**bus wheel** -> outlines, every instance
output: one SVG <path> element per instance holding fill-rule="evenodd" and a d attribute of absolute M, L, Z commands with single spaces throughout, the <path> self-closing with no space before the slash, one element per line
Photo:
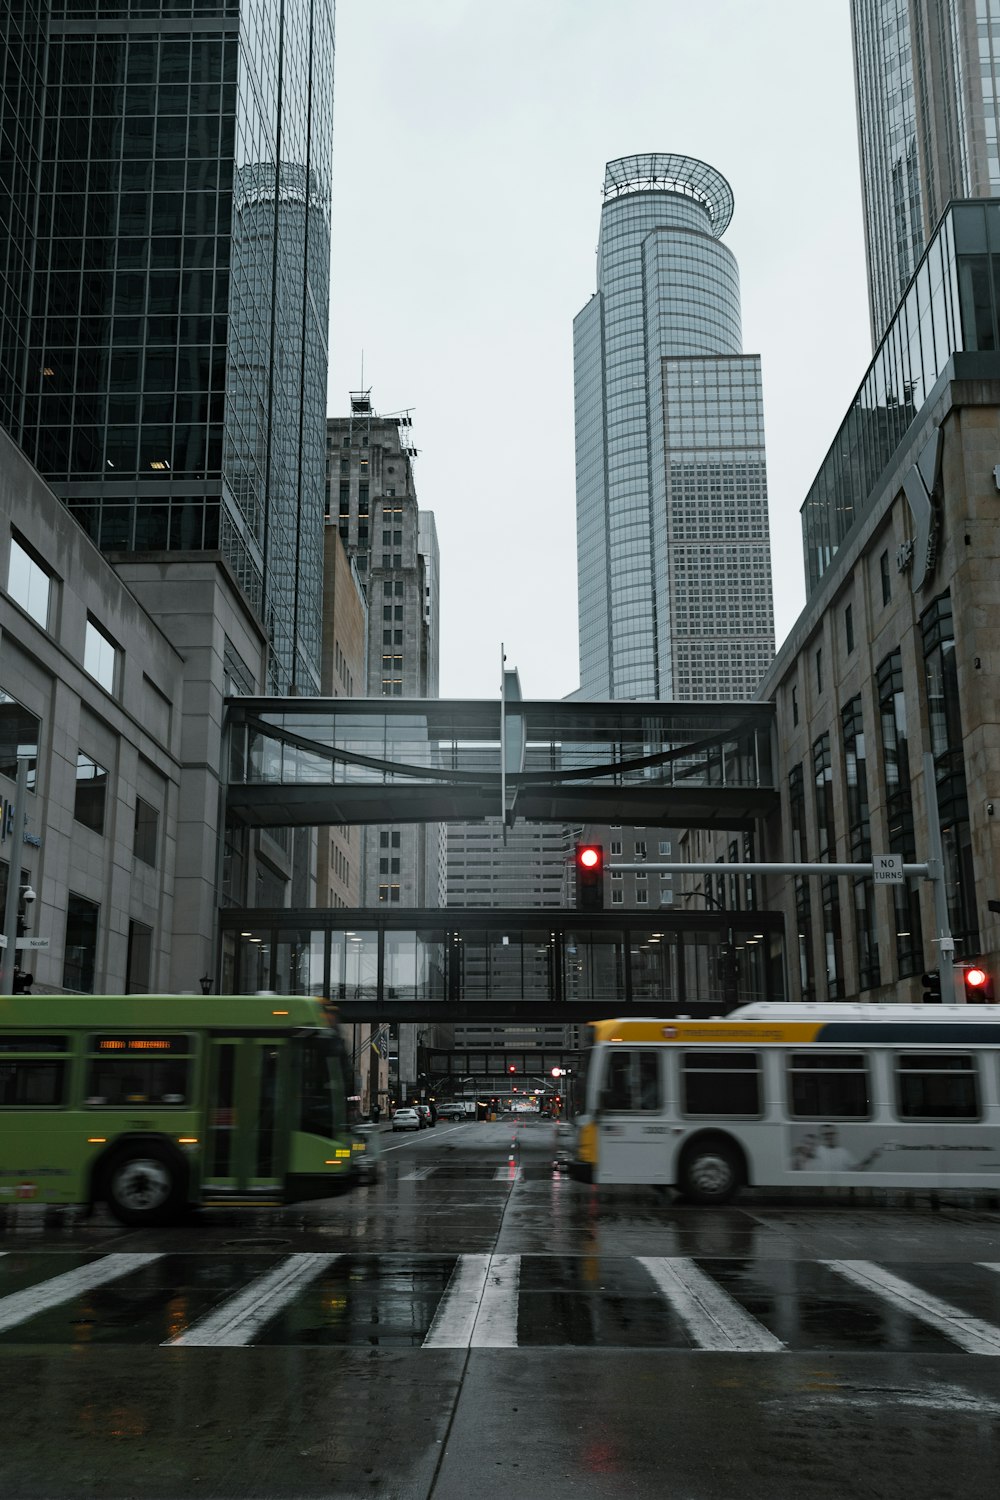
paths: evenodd
<path fill-rule="evenodd" d="M 685 1156 L 680 1175 L 680 1187 L 685 1196 L 697 1203 L 709 1205 L 727 1203 L 737 1194 L 741 1181 L 740 1165 L 732 1147 L 722 1140 L 705 1140 L 694 1145 Z"/>
<path fill-rule="evenodd" d="M 159 1225 L 171 1222 L 178 1217 L 184 1202 L 184 1165 L 177 1155 L 158 1142 L 150 1141 L 127 1147 L 113 1157 L 106 1170 L 104 1180 L 104 1194 L 110 1211 L 122 1223 L 134 1226 Z"/>

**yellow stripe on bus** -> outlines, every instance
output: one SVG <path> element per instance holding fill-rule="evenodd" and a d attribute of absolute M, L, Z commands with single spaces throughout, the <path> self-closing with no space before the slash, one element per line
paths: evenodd
<path fill-rule="evenodd" d="M 595 1022 L 592 1027 L 592 1039 L 595 1044 L 620 1042 L 691 1043 L 807 1043 L 815 1041 L 827 1022 L 799 1022 L 777 1023 L 748 1021 L 728 1022 L 724 1019 L 704 1021 L 673 1021 L 657 1019 L 627 1019 Z"/>

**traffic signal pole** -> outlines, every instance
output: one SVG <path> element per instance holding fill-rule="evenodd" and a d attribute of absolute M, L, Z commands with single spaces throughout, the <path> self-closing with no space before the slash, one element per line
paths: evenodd
<path fill-rule="evenodd" d="M 950 929 L 945 886 L 933 757 L 927 753 L 924 758 L 924 777 L 931 857 L 926 863 L 905 863 L 897 868 L 902 877 L 914 876 L 932 882 L 937 937 L 938 961 L 936 966 L 940 980 L 942 998 L 950 996 L 959 1004 L 966 1000 L 963 972 L 954 965 L 954 941 Z M 659 862 L 617 860 L 607 866 L 611 871 L 714 875 L 789 875 L 817 878 L 844 876 L 856 878 L 874 878 L 877 867 L 876 863 L 776 862 Z"/>

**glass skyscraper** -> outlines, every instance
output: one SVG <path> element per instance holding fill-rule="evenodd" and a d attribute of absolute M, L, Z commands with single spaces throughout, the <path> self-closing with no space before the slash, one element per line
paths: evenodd
<path fill-rule="evenodd" d="M 0 419 L 101 549 L 117 555 L 220 550 L 263 623 L 271 646 L 268 691 L 319 691 L 320 670 L 334 34 L 334 0 L 100 0 L 12 4 L 0 31 L 8 49 L 0 116 L 9 231 L 0 264 Z"/>
<path fill-rule="evenodd" d="M 851 0 L 851 9 L 865 229 L 873 342 L 880 341 L 950 199 L 996 196 L 1000 191 L 999 100 L 997 86 L 1000 75 L 1000 0 L 865 0 Z"/>
<path fill-rule="evenodd" d="M 583 698 L 749 699 L 773 656 L 774 643 L 760 358 L 742 353 L 738 268 L 732 254 L 720 241 L 733 212 L 729 183 L 714 168 L 686 156 L 653 152 L 607 163 L 597 263 L 597 291 L 574 321 L 580 675 Z"/>

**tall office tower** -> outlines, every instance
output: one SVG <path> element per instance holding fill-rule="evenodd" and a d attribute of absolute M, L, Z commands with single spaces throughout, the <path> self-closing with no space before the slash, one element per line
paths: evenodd
<path fill-rule="evenodd" d="M 334 37 L 334 0 L 282 6 L 230 0 L 179 5 L 170 0 L 140 0 L 111 5 L 92 0 L 21 0 L 0 21 L 8 58 L 0 94 L 0 141 L 11 164 L 11 229 L 0 264 L 0 420 L 101 549 L 121 558 L 220 551 L 268 634 L 268 690 L 316 692 L 320 687 L 322 567 Z"/>
<path fill-rule="evenodd" d="M 950 199 L 992 196 L 1000 194 L 1000 99 L 997 86 L 1000 73 L 1000 9 L 995 0 L 851 0 L 851 11 L 863 200 L 873 343 L 879 343 Z"/>
<path fill-rule="evenodd" d="M 433 513 L 418 510 L 413 471 L 412 423 L 409 414 L 380 416 L 373 409 L 369 390 L 350 393 L 351 415 L 327 420 L 328 518 L 335 524 L 366 589 L 369 609 L 367 677 L 369 697 L 421 698 L 438 696 L 439 559 Z M 366 828 L 362 902 L 369 905 L 438 906 L 441 902 L 441 828 L 437 825 L 408 825 Z"/>
<path fill-rule="evenodd" d="M 760 365 L 759 356 L 742 354 L 738 270 L 732 253 L 719 241 L 731 218 L 734 200 L 728 183 L 714 168 L 685 156 L 653 152 L 607 163 L 597 260 L 597 291 L 574 321 L 578 569 L 581 697 L 740 700 L 751 696 L 773 656 L 774 644 Z"/>

